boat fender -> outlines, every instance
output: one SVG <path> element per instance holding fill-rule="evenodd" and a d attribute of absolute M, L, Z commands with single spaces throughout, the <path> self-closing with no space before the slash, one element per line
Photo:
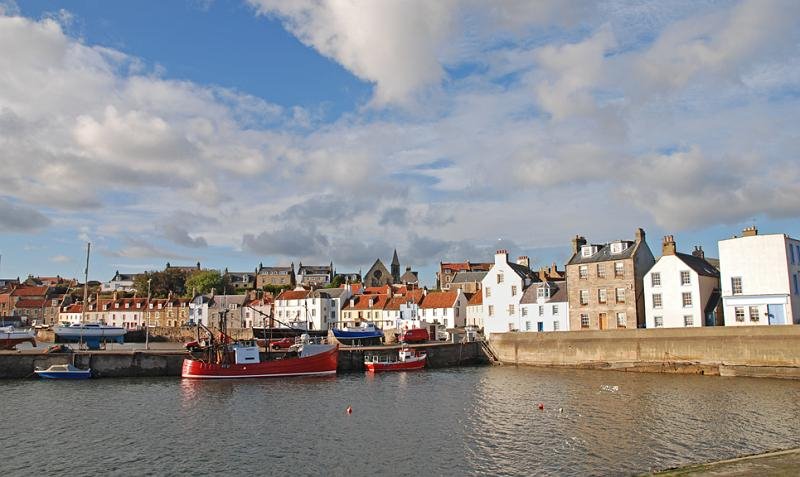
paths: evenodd
<path fill-rule="evenodd" d="M 538 405 L 538 409 L 540 410 L 544 410 L 544 405 L 543 403 L 539 403 Z"/>
<path fill-rule="evenodd" d="M 346 410 L 346 412 L 348 415 L 352 414 L 352 407 L 350 406 L 348 406 Z"/>

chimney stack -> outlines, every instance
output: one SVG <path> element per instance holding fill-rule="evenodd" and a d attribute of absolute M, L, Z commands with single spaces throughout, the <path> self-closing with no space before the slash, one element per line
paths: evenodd
<path fill-rule="evenodd" d="M 582 236 L 577 235 L 573 238 L 572 242 L 573 248 L 573 253 L 576 254 L 580 253 L 580 251 L 581 247 L 587 243 L 586 239 Z"/>
<path fill-rule="evenodd" d="M 663 242 L 662 251 L 662 255 L 666 256 L 671 255 L 676 255 L 676 244 L 674 239 L 672 235 L 668 235 L 664 237 Z"/>
<path fill-rule="evenodd" d="M 527 268 L 530 268 L 530 261 L 528 256 L 519 256 L 517 260 L 517 264 L 523 266 Z"/>
<path fill-rule="evenodd" d="M 704 259 L 704 252 L 702 248 L 702 246 L 695 246 L 693 251 L 692 254 L 693 256 L 702 259 Z"/>
<path fill-rule="evenodd" d="M 749 237 L 758 235 L 758 230 L 755 226 L 751 226 L 743 229 L 742 237 Z"/>
<path fill-rule="evenodd" d="M 635 232 L 635 240 L 637 243 L 644 242 L 646 236 L 645 231 L 641 228 L 637 228 Z"/>
<path fill-rule="evenodd" d="M 508 260 L 508 250 L 502 249 L 496 251 L 495 259 L 495 263 L 506 263 Z"/>

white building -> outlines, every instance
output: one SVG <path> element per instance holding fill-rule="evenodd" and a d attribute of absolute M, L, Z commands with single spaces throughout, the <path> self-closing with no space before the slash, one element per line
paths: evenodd
<path fill-rule="evenodd" d="M 275 301 L 275 317 L 282 322 L 295 327 L 303 327 L 308 323 L 309 329 L 318 330 L 332 329 L 337 322 L 342 320 L 341 310 L 351 295 L 349 284 L 343 288 L 327 288 L 311 291 L 301 290 L 285 291 L 280 294 Z"/>
<path fill-rule="evenodd" d="M 483 294 L 480 290 L 472 295 L 468 303 L 466 309 L 466 326 L 474 326 L 480 328 L 484 328 L 484 317 Z"/>
<path fill-rule="evenodd" d="M 428 292 L 424 297 L 420 305 L 420 312 L 422 321 L 441 324 L 446 328 L 451 328 L 464 327 L 466 323 L 466 308 L 468 300 L 462 291 L 459 289 L 454 291 Z"/>
<path fill-rule="evenodd" d="M 646 328 L 670 328 L 712 326 L 722 324 L 722 317 L 719 309 L 720 301 L 720 275 L 715 266 L 706 260 L 702 248 L 696 247 L 691 255 L 677 252 L 674 239 L 672 235 L 664 237 L 662 255 L 652 268 L 645 274 L 644 281 L 645 316 Z"/>
<path fill-rule="evenodd" d="M 800 241 L 783 234 L 759 235 L 756 227 L 750 227 L 743 230 L 743 236 L 719 241 L 722 293 L 726 326 L 763 325 L 800 324 Z"/>
<path fill-rule="evenodd" d="M 135 274 L 122 274 L 118 271 L 116 271 L 115 276 L 110 281 L 101 283 L 101 292 L 126 292 L 135 291 L 134 284 Z"/>
<path fill-rule="evenodd" d="M 517 330 L 527 332 L 569 331 L 569 311 L 566 281 L 548 281 L 535 283 L 526 289 L 520 300 L 520 310 L 516 324 Z"/>
<path fill-rule="evenodd" d="M 519 330 L 519 304 L 522 294 L 532 282 L 533 275 L 529 268 L 519 264 L 508 262 L 508 250 L 498 250 L 495 255 L 495 262 L 490 270 L 481 282 L 481 287 L 483 294 L 484 324 L 484 333 L 487 337 L 492 333 L 498 333 Z"/>

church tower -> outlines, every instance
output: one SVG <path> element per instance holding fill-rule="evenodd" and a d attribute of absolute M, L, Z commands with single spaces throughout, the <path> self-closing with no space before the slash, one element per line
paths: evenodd
<path fill-rule="evenodd" d="M 394 284 L 400 284 L 400 264 L 396 249 L 394 251 L 393 258 L 391 264 L 391 271 L 392 279 Z"/>

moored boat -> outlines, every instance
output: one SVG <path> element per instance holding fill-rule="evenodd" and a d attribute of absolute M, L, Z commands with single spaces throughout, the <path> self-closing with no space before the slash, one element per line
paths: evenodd
<path fill-rule="evenodd" d="M 82 370 L 70 364 L 58 364 L 56 365 L 52 365 L 47 368 L 36 368 L 34 372 L 41 378 L 50 379 L 87 379 L 91 377 L 91 369 Z"/>
<path fill-rule="evenodd" d="M 367 371 L 374 372 L 396 371 L 415 370 L 421 369 L 425 367 L 427 357 L 425 352 L 419 352 L 409 347 L 405 346 L 398 351 L 398 356 L 382 354 L 366 354 L 364 360 L 364 365 Z"/>
<path fill-rule="evenodd" d="M 267 359 L 263 359 L 259 348 L 255 341 L 244 341 L 230 342 L 223 339 L 221 343 L 212 345 L 188 359 L 184 359 L 181 376 L 185 378 L 204 379 L 285 377 L 290 376 L 312 376 L 335 375 L 338 363 L 338 345 L 317 342 L 307 335 L 302 338 L 301 342 L 291 347 L 287 353 L 267 353 Z"/>
<path fill-rule="evenodd" d="M 101 341 L 112 341 L 120 344 L 124 342 L 124 336 L 126 332 L 125 328 L 105 325 L 100 323 L 74 323 L 76 324 L 61 326 L 54 326 L 53 331 L 57 341 L 70 342 L 84 342 L 89 349 L 99 349 Z"/>
<path fill-rule="evenodd" d="M 35 335 L 35 330 L 31 329 L 25 330 L 17 330 L 10 326 L 3 327 L 0 327 L 0 349 L 9 350 L 13 349 L 18 344 L 25 342 L 31 343 L 34 347 L 36 346 Z"/>
<path fill-rule="evenodd" d="M 384 338 L 384 334 L 382 330 L 377 328 L 374 323 L 363 322 L 354 327 L 348 327 L 339 329 L 335 328 L 332 331 L 335 338 L 339 341 L 345 344 L 379 344 Z"/>

